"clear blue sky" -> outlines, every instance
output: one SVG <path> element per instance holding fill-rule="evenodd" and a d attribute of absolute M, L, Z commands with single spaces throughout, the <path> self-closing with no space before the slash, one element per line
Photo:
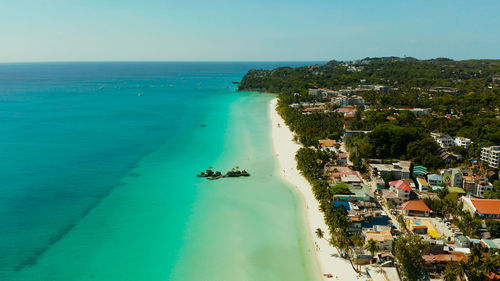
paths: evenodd
<path fill-rule="evenodd" d="M 3 0 L 0 7 L 0 62 L 53 61 L 177 61 L 181 60 L 204 61 L 332 60 L 346 60 L 374 56 L 405 55 L 420 58 L 449 57 L 455 59 L 482 58 L 500 58 L 500 0 L 452 0 L 407 1 L 403 0 L 368 1 L 298 0 L 188 0 L 166 1 L 144 0 L 138 1 L 118 0 Z"/>

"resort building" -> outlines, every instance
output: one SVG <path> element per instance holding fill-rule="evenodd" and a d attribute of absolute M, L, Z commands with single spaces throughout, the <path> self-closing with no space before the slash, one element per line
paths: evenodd
<path fill-rule="evenodd" d="M 431 135 L 441 148 L 446 149 L 450 148 L 450 147 L 455 145 L 454 139 L 447 135 L 439 133 L 431 133 Z"/>
<path fill-rule="evenodd" d="M 482 148 L 481 157 L 481 161 L 485 162 L 489 167 L 496 168 L 500 168 L 500 146 L 489 146 L 491 147 L 486 147 Z"/>
<path fill-rule="evenodd" d="M 417 180 L 418 188 L 421 191 L 427 191 L 430 187 L 429 183 L 423 178 L 419 177 L 417 177 L 416 180 Z"/>
<path fill-rule="evenodd" d="M 462 196 L 461 199 L 463 203 L 463 210 L 468 210 L 474 215 L 478 216 L 482 218 L 491 219 L 496 219 L 500 218 L 500 199 L 480 199 L 469 196 Z"/>
<path fill-rule="evenodd" d="M 414 200 L 410 201 L 408 201 L 402 204 L 402 209 L 407 216 L 429 216 L 429 213 L 431 210 L 425 203 L 424 201 Z"/>
<path fill-rule="evenodd" d="M 456 146 L 464 147 L 464 148 L 468 149 L 471 143 L 471 140 L 467 138 L 461 137 L 455 137 L 454 141 Z"/>
<path fill-rule="evenodd" d="M 449 135 L 438 133 L 431 133 L 431 135 L 436 141 L 440 146 L 441 148 L 446 149 L 447 149 L 453 146 L 459 146 L 468 149 L 471 143 L 471 140 L 467 138 L 456 136 L 458 137 L 450 137 Z"/>
<path fill-rule="evenodd" d="M 398 199 L 404 200 L 408 200 L 410 195 L 411 190 L 412 192 L 412 188 L 406 181 L 400 180 L 395 180 L 397 181 L 393 181 L 389 182 L 390 190 L 391 192 L 396 194 Z"/>
<path fill-rule="evenodd" d="M 400 161 L 390 164 L 376 164 L 378 163 L 369 164 L 369 170 L 372 177 L 378 177 L 384 178 L 388 174 L 392 174 L 395 179 L 405 179 L 410 178 L 410 171 L 411 161 Z"/>

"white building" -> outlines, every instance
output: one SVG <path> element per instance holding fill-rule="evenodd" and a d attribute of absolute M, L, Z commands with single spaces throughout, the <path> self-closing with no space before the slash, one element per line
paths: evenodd
<path fill-rule="evenodd" d="M 455 140 L 449 136 L 444 134 L 436 133 L 431 133 L 431 135 L 435 140 L 441 148 L 447 149 L 455 145 Z"/>
<path fill-rule="evenodd" d="M 481 157 L 481 161 L 485 162 L 487 165 L 493 168 L 500 168 L 500 146 L 489 146 L 491 147 L 486 147 L 482 148 Z"/>
<path fill-rule="evenodd" d="M 468 149 L 471 143 L 471 140 L 467 138 L 461 137 L 455 137 L 454 140 L 456 146 L 460 146 L 465 148 Z"/>

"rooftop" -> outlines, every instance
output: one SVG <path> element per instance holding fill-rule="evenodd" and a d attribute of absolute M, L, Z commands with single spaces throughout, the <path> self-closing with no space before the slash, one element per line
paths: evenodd
<path fill-rule="evenodd" d="M 322 148 L 325 147 L 332 147 L 336 145 L 336 140 L 326 139 L 322 140 L 319 140 L 320 144 L 320 145 Z"/>
<path fill-rule="evenodd" d="M 366 231 L 365 234 L 366 241 L 372 239 L 378 242 L 391 241 L 393 240 L 393 238 L 390 232 L 391 231 Z"/>
<path fill-rule="evenodd" d="M 424 201 L 416 200 L 410 200 L 412 201 L 408 201 L 402 204 L 402 208 L 403 210 L 414 211 L 426 211 L 428 212 L 432 210 L 426 205 Z"/>
<path fill-rule="evenodd" d="M 500 199 L 475 199 L 471 198 L 472 203 L 476 209 L 477 213 L 482 214 L 500 214 Z"/>
<path fill-rule="evenodd" d="M 423 178 L 417 177 L 417 181 L 418 181 L 420 185 L 426 186 L 429 185 L 427 181 Z"/>
<path fill-rule="evenodd" d="M 396 186 L 394 187 L 400 190 L 407 191 L 411 191 L 412 189 L 412 188 L 406 181 L 400 180 L 395 180 L 397 181 L 393 181 L 389 182 L 390 187 L 391 186 Z"/>

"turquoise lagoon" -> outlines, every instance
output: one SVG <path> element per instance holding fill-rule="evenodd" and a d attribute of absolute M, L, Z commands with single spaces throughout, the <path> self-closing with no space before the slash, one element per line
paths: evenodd
<path fill-rule="evenodd" d="M 302 198 L 280 178 L 272 153 L 267 106 L 273 95 L 237 92 L 232 82 L 240 79 L 249 68 L 273 68 L 279 63 L 57 63 L 53 64 L 0 64 L 0 189 L 0 280 L 218 280 L 319 280 L 319 274 L 305 223 Z M 209 181 L 194 176 L 209 165 L 225 172 L 235 166 L 248 169 L 252 177 Z"/>

